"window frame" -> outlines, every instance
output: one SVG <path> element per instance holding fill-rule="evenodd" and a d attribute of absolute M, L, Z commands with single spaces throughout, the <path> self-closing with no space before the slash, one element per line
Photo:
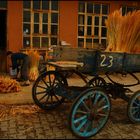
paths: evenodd
<path fill-rule="evenodd" d="M 138 6 L 125 5 L 124 4 L 120 6 L 122 14 L 123 17 L 125 15 L 129 12 L 131 11 L 126 11 L 129 9 L 127 8 L 132 8 L 132 11 L 136 10 L 140 10 L 140 7 Z M 124 11 L 125 10 L 123 14 L 123 7 L 124 9 L 125 7 Z"/>
<path fill-rule="evenodd" d="M 84 27 L 84 36 L 80 36 L 79 33 L 79 29 L 78 32 L 77 39 L 78 43 L 77 45 L 79 48 L 80 46 L 79 45 L 78 46 L 79 42 L 78 40 L 80 39 L 84 39 L 84 45 L 82 46 L 81 47 L 85 48 L 87 47 L 86 44 L 86 40 L 91 38 L 92 39 L 92 43 L 91 48 L 94 48 L 94 45 L 96 48 L 96 43 L 94 43 L 94 39 L 99 39 L 99 43 L 97 44 L 101 44 L 101 41 L 105 39 L 106 39 L 106 43 L 107 41 L 107 34 L 106 32 L 106 37 L 102 37 L 101 34 L 101 30 L 102 28 L 106 28 L 106 26 L 103 26 L 102 23 L 102 17 L 105 16 L 107 17 L 109 15 L 110 11 L 110 4 L 108 3 L 103 3 L 93 2 L 89 2 L 83 1 L 83 2 L 79 1 L 78 4 L 78 30 L 80 26 L 83 27 Z M 88 3 L 92 3 L 93 9 L 93 13 L 87 13 L 88 9 L 87 8 Z M 100 5 L 100 13 L 98 14 L 94 13 L 94 5 Z M 104 14 L 102 13 L 103 5 L 107 5 L 108 7 L 108 14 Z M 79 16 L 82 15 L 85 17 L 84 20 L 84 25 L 80 25 L 79 22 Z M 87 20 L 88 16 L 91 16 L 92 18 L 92 24 L 90 25 L 88 25 Z M 84 12 L 79 12 L 80 7 L 79 7 L 81 2 L 82 5 L 84 3 L 84 8 L 82 9 L 85 9 Z M 87 28 L 90 27 L 91 27 L 91 36 L 87 35 Z M 95 17 L 99 17 L 99 25 L 95 25 Z M 94 32 L 96 27 L 100 28 L 99 29 L 98 32 L 98 36 L 95 36 Z"/>
<path fill-rule="evenodd" d="M 22 18 L 23 19 L 22 23 L 23 37 L 22 36 L 23 40 L 23 49 L 46 49 L 52 45 L 51 43 L 51 39 L 54 38 L 58 39 L 57 40 L 57 44 L 55 44 L 56 46 L 59 42 L 59 24 L 60 26 L 59 22 L 59 1 L 57 1 L 58 3 L 58 8 L 57 8 L 58 10 L 54 10 L 50 9 L 52 8 L 52 2 L 54 2 L 50 0 L 49 3 L 49 10 L 46 10 L 42 9 L 42 0 L 40 2 L 40 9 L 38 9 L 34 10 L 33 7 L 33 0 L 31 0 L 30 3 L 30 8 L 24 8 L 24 1 L 23 4 L 23 18 L 24 16 L 24 11 L 29 11 L 30 13 L 30 18 L 31 18 L 30 22 L 24 22 L 24 19 Z M 57 25 L 57 33 L 56 35 L 52 35 L 51 32 L 51 25 L 54 25 L 51 22 L 51 17 L 53 13 L 57 13 L 58 15 L 58 22 L 54 24 Z M 36 24 L 39 24 L 39 33 L 34 33 L 34 23 L 35 25 L 34 18 L 34 13 L 39 13 L 39 23 Z M 35 47 L 37 46 L 33 45 L 33 38 L 35 37 L 39 37 L 40 39 L 40 47 Z M 24 24 L 30 24 L 30 34 L 24 34 L 24 27 L 23 29 Z M 24 45 L 24 38 L 27 38 L 25 37 L 30 37 L 30 45 L 28 46 Z M 42 46 L 43 42 L 42 41 L 45 36 L 46 40 L 48 39 L 48 45 L 46 46 Z M 47 14 L 48 18 L 47 20 L 48 20 L 47 22 L 43 22 L 43 14 Z M 44 23 L 47 27 L 47 33 L 43 33 L 43 27 Z"/>

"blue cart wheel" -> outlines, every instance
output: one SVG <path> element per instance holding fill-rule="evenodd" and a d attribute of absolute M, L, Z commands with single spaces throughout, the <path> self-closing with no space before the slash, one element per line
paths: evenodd
<path fill-rule="evenodd" d="M 69 118 L 70 128 L 75 135 L 82 138 L 87 138 L 96 135 L 104 126 L 107 123 L 109 116 L 111 108 L 111 105 L 110 100 L 108 96 L 102 89 L 103 88 L 96 87 L 95 88 L 91 88 L 86 90 L 77 97 L 73 104 L 71 109 Z"/>
<path fill-rule="evenodd" d="M 138 91 L 134 93 L 128 103 L 127 112 L 129 119 L 134 123 L 140 123 L 140 91 Z"/>
<path fill-rule="evenodd" d="M 40 75 L 35 82 L 32 89 L 32 96 L 35 103 L 37 105 L 42 109 L 47 110 L 53 109 L 63 103 L 64 99 L 65 98 L 61 96 L 61 93 L 65 91 L 65 88 L 68 86 L 67 81 L 61 74 L 56 71 L 47 71 L 49 72 L 45 72 Z"/>

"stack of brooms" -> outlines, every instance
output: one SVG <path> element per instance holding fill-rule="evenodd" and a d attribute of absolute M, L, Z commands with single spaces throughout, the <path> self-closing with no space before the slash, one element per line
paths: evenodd
<path fill-rule="evenodd" d="M 106 24 L 108 32 L 107 34 L 108 40 L 108 45 L 106 51 L 121 52 L 136 53 L 140 53 L 140 10 L 131 12 L 130 11 L 127 15 L 123 16 L 122 17 L 121 11 L 117 11 L 119 10 L 115 11 L 111 14 L 109 15 L 107 21 L 106 19 Z"/>
<path fill-rule="evenodd" d="M 0 93 L 4 93 L 17 92 L 21 90 L 21 86 L 20 86 L 19 82 L 16 81 L 16 80 L 9 78 L 11 77 L 5 76 L 0 76 Z"/>

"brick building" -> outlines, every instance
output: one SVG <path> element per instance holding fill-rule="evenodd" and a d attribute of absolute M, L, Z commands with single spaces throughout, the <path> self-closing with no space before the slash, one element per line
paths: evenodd
<path fill-rule="evenodd" d="M 109 13 L 119 9 L 122 10 L 123 15 L 130 11 L 136 10 L 140 9 L 140 1 L 103 1 L 85 0 L 77 1 L 79 0 L 71 1 L 64 0 L 62 1 L 40 0 L 22 1 L 17 1 L 9 0 L 10 1 L 2 0 L 0 2 L 0 62 L 1 60 L 0 67 L 0 72 L 5 72 L 7 68 L 7 60 L 5 54 L 7 50 L 11 50 L 16 52 L 20 50 L 31 49 L 36 49 L 40 51 L 48 50 L 46 49 L 52 45 L 58 45 L 61 41 L 65 41 L 73 47 L 91 47 L 93 48 L 100 45 L 105 46 L 107 42 L 106 38 L 107 34 L 107 30 L 105 24 L 105 19 L 107 19 Z"/>

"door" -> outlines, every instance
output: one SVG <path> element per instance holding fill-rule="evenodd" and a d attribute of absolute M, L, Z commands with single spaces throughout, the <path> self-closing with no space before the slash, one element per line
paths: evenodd
<path fill-rule="evenodd" d="M 7 42 L 7 11 L 5 10 L 0 10 L 0 72 L 6 72 L 6 67 L 7 66 L 6 63 L 7 65 L 6 61 L 7 63 L 6 56 Z"/>

